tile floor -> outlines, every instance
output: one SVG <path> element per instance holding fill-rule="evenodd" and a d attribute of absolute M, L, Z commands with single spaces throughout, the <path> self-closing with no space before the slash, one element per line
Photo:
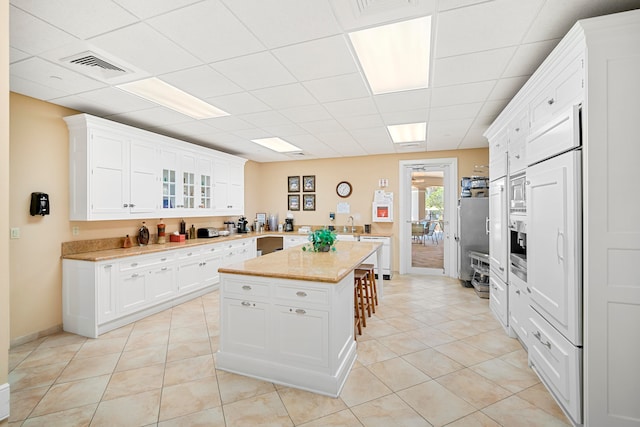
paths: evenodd
<path fill-rule="evenodd" d="M 104 335 L 94 340 L 66 333 L 51 336 L 10 349 L 11 414 L 9 426 L 19 426 L 286 426 L 566 426 L 570 424 L 533 372 L 527 367 L 526 354 L 516 340 L 508 338 L 490 313 L 487 300 L 479 299 L 471 289 L 461 287 L 458 281 L 439 277 L 397 276 L 385 283 L 385 297 L 358 341 L 358 359 L 339 398 L 331 398 L 216 370 L 214 353 L 217 349 L 219 305 L 217 291 Z"/>

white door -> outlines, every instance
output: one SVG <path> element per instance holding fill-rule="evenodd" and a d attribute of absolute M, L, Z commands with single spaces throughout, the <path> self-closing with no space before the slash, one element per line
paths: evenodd
<path fill-rule="evenodd" d="M 532 306 L 574 345 L 581 345 L 582 340 L 581 327 L 581 303 L 582 299 L 580 265 L 581 244 L 580 221 L 580 151 L 572 151 L 527 168 L 528 231 L 527 235 L 528 251 L 532 256 L 528 257 L 528 266 L 527 283 L 532 292 L 531 297 Z"/>
<path fill-rule="evenodd" d="M 121 218 L 126 216 L 129 211 L 129 179 L 128 156 L 129 142 L 125 137 L 115 133 L 92 130 L 91 135 L 91 186 L 90 193 L 92 214 L 109 215 Z"/>
<path fill-rule="evenodd" d="M 489 221 L 489 246 L 490 264 L 491 270 L 497 274 L 504 282 L 507 282 L 508 259 L 507 226 L 507 199 L 506 176 L 489 183 L 489 210 L 490 214 Z"/>
<path fill-rule="evenodd" d="M 131 213 L 148 213 L 156 211 L 160 197 L 160 190 L 158 184 L 159 167 L 158 166 L 158 153 L 155 147 L 150 144 L 132 141 L 130 147 L 130 198 L 129 205 Z"/>
<path fill-rule="evenodd" d="M 400 188 L 399 201 L 400 211 L 398 229 L 399 233 L 400 261 L 399 270 L 401 274 L 411 273 L 416 274 L 445 275 L 452 277 L 457 277 L 457 246 L 453 240 L 453 230 L 457 229 L 455 202 L 457 198 L 457 159 L 448 158 L 444 159 L 430 159 L 407 161 L 400 161 Z M 426 206 L 429 199 L 425 186 L 435 187 L 441 186 L 442 206 Z M 429 225 L 435 225 L 434 233 L 429 233 Z M 424 227 L 424 233 L 417 232 L 420 225 Z"/>

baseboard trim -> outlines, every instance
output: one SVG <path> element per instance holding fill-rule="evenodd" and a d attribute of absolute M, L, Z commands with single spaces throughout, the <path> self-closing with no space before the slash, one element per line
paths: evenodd
<path fill-rule="evenodd" d="M 10 341 L 10 348 L 16 347 L 26 343 L 34 341 L 40 338 L 55 334 L 63 331 L 62 324 L 58 325 L 54 326 L 45 330 L 37 332 L 31 334 L 16 338 Z"/>

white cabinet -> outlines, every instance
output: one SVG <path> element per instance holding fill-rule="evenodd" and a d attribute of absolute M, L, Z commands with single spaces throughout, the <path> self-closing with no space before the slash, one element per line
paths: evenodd
<path fill-rule="evenodd" d="M 257 255 L 257 248 L 256 239 L 255 237 L 237 240 L 233 240 L 224 244 L 224 253 L 222 261 L 222 265 L 226 266 L 227 265 L 239 262 L 256 257 Z"/>
<path fill-rule="evenodd" d="M 573 344 L 582 345 L 582 292 L 580 255 L 581 251 L 581 221 L 580 178 L 581 174 L 580 161 L 580 152 L 572 151 L 532 166 L 527 169 L 528 189 L 528 250 L 532 251 L 528 259 L 528 285 L 532 291 L 531 300 L 533 308 L 539 312 Z"/>
<path fill-rule="evenodd" d="M 202 153 L 192 152 L 185 149 L 175 149 L 175 147 L 165 147 L 160 154 L 162 169 L 161 173 L 162 179 L 162 210 L 165 217 L 188 216 L 194 217 L 206 215 L 213 215 L 212 202 L 213 176 L 213 157 Z"/>
<path fill-rule="evenodd" d="M 392 253 L 391 238 L 389 237 L 370 236 L 360 235 L 359 240 L 363 242 L 378 242 L 382 243 L 382 274 L 384 279 L 390 280 L 393 272 L 392 263 Z M 377 254 L 373 254 L 364 262 L 367 263 L 373 264 L 377 270 L 378 264 Z"/>
<path fill-rule="evenodd" d="M 226 157 L 216 156 L 214 160 L 214 168 L 213 207 L 216 214 L 221 215 L 242 215 L 244 212 L 244 162 L 240 162 Z"/>
<path fill-rule="evenodd" d="M 273 323 L 276 330 L 274 335 L 275 357 L 286 363 L 304 364 L 309 366 L 328 367 L 329 361 L 329 310 L 317 310 L 299 305 L 294 306 L 280 305 L 275 305 L 273 310 L 275 318 Z"/>
<path fill-rule="evenodd" d="M 499 278 L 492 275 L 490 275 L 489 280 L 490 293 L 489 302 L 490 308 L 505 330 L 508 327 L 509 297 L 508 285 Z"/>
<path fill-rule="evenodd" d="M 286 235 L 284 236 L 283 237 L 283 247 L 284 249 L 288 249 L 292 247 L 304 245 L 304 244 L 309 243 L 309 239 L 307 235 Z"/>
<path fill-rule="evenodd" d="M 512 333 L 510 335 L 516 335 L 527 350 L 529 346 L 529 335 L 530 325 L 529 320 L 530 300 L 528 290 L 526 283 L 511 273 L 508 288 L 508 311 L 509 315 L 508 319 L 509 329 Z"/>
<path fill-rule="evenodd" d="M 507 178 L 503 177 L 490 183 L 489 190 L 489 257 L 491 274 L 497 275 L 503 282 L 507 282 L 508 278 L 508 255 L 507 200 Z"/>
<path fill-rule="evenodd" d="M 197 289 L 202 285 L 203 279 L 202 262 L 200 248 L 190 248 L 179 250 L 177 257 L 177 273 L 178 293 L 185 293 Z"/>
<path fill-rule="evenodd" d="M 258 356 L 266 354 L 268 350 L 268 340 L 269 334 L 268 330 L 270 310 L 268 304 L 250 299 L 243 299 L 225 298 L 221 301 L 223 317 L 222 322 L 226 325 L 228 333 L 226 341 L 221 340 L 220 347 L 226 351 L 243 353 Z"/>
<path fill-rule="evenodd" d="M 490 139 L 489 143 L 490 147 L 489 156 L 489 177 L 491 181 L 507 175 L 508 160 L 507 156 L 508 142 L 508 132 L 507 127 Z"/>
<path fill-rule="evenodd" d="M 110 262 L 104 263 L 104 262 L 96 265 L 96 271 L 98 272 L 97 283 L 99 284 L 97 288 L 97 319 L 100 324 L 111 320 L 117 316 L 116 299 L 117 294 L 116 290 L 118 273 L 117 272 L 117 266 Z"/>
<path fill-rule="evenodd" d="M 199 158 L 197 161 L 197 183 L 199 191 L 199 201 L 197 204 L 197 209 L 206 212 L 212 212 L 213 206 L 213 202 L 212 198 L 213 194 L 213 158 Z"/>

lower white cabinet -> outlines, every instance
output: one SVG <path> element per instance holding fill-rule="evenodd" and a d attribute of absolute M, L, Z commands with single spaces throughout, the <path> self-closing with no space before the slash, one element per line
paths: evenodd
<path fill-rule="evenodd" d="M 499 278 L 493 275 L 489 275 L 490 298 L 489 305 L 496 318 L 499 320 L 505 330 L 507 330 L 508 326 L 508 286 Z"/>
<path fill-rule="evenodd" d="M 511 279 L 508 288 L 508 314 L 509 312 L 508 323 L 510 336 L 517 336 L 525 347 L 526 350 L 529 346 L 529 322 L 530 298 L 525 281 L 518 280 L 517 276 L 511 274 Z"/>
<path fill-rule="evenodd" d="M 284 249 L 288 249 L 292 247 L 303 245 L 307 243 L 309 243 L 309 239 L 307 235 L 287 235 L 283 237 L 283 247 Z"/>
<path fill-rule="evenodd" d="M 147 255 L 139 255 L 98 262 L 69 259 L 63 259 L 63 330 L 92 338 L 99 335 L 211 291 L 217 287 L 220 279 L 218 269 L 226 258 L 234 261 L 256 257 L 256 238 L 233 240 L 229 243 L 216 243 L 169 250 Z M 234 256 L 228 256 L 231 250 Z"/>
<path fill-rule="evenodd" d="M 259 356 L 267 353 L 267 347 L 268 337 L 267 325 L 270 323 L 268 318 L 270 314 L 268 303 L 247 299 L 226 298 L 222 300 L 222 310 L 224 317 L 223 321 L 227 326 L 228 334 L 228 338 L 225 343 L 226 347 L 229 351 L 234 351 Z"/>
<path fill-rule="evenodd" d="M 328 343 L 329 314 L 328 310 L 315 310 L 307 307 L 280 305 L 274 305 L 274 311 L 276 333 L 274 337 L 275 353 L 282 361 L 322 367 L 328 367 L 329 348 Z"/>
<path fill-rule="evenodd" d="M 392 273 L 392 262 L 391 241 L 391 237 L 369 236 L 360 235 L 359 240 L 365 242 L 378 242 L 382 243 L 382 274 L 384 279 L 390 280 Z M 377 254 L 373 254 L 364 262 L 367 263 L 373 264 L 377 270 L 378 265 Z"/>

